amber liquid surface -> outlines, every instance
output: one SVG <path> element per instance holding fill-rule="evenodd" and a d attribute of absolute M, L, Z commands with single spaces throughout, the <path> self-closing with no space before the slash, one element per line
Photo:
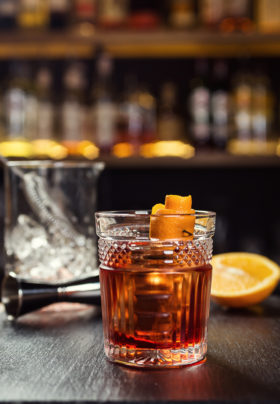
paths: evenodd
<path fill-rule="evenodd" d="M 105 347 L 110 351 L 110 347 L 119 347 L 119 353 L 124 348 L 127 353 L 130 349 L 136 352 L 140 350 L 188 350 L 191 346 L 194 350 L 198 346 L 206 352 L 207 328 L 207 322 L 209 314 L 209 306 L 212 266 L 209 264 L 187 268 L 182 267 L 162 268 L 143 271 L 143 269 L 113 268 L 106 267 L 101 265 L 100 270 L 100 277 L 102 297 L 102 311 L 104 330 Z"/>

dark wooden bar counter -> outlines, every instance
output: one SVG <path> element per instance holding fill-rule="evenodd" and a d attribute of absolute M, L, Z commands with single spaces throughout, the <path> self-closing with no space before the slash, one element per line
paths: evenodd
<path fill-rule="evenodd" d="M 280 399 L 280 296 L 273 295 L 261 305 L 245 310 L 225 310 L 213 304 L 209 326 L 209 348 L 206 362 L 200 365 L 170 370 L 139 370 L 109 363 L 103 353 L 102 325 L 100 314 L 95 308 L 90 307 L 62 312 L 48 311 L 26 315 L 15 322 L 7 321 L 1 306 L 0 321 L 0 402 L 81 402 L 96 403 L 113 402 L 117 403 L 172 402 L 223 402 L 278 403 Z"/>

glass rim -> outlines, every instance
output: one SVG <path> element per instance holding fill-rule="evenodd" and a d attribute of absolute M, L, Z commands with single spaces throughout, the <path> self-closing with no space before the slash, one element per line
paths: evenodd
<path fill-rule="evenodd" d="M 5 160 L 1 159 L 4 166 L 8 167 L 35 168 L 76 168 L 74 167 L 81 168 L 89 168 L 93 167 L 102 169 L 105 165 L 105 163 L 101 161 L 93 161 L 89 162 L 79 161 L 73 161 L 69 160 L 65 161 L 41 160 L 30 160 L 26 161 L 22 160 Z"/>
<path fill-rule="evenodd" d="M 197 218 L 216 218 L 216 212 L 203 210 L 195 210 L 195 213 L 181 213 L 163 214 L 159 215 L 151 214 L 151 210 L 120 210 L 116 211 L 99 211 L 94 214 L 98 218 L 136 218 L 159 217 L 180 217 L 193 216 Z"/>

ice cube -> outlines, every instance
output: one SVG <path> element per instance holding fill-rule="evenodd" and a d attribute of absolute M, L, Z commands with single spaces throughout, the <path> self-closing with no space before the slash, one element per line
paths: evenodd
<path fill-rule="evenodd" d="M 18 217 L 17 223 L 11 232 L 6 234 L 5 244 L 10 263 L 16 273 L 25 278 L 54 282 L 68 279 L 92 272 L 96 269 L 96 250 L 95 239 L 90 239 L 79 233 L 77 238 L 73 239 L 71 234 L 69 237 L 56 231 L 51 227 L 45 227 L 29 216 L 22 214 Z"/>

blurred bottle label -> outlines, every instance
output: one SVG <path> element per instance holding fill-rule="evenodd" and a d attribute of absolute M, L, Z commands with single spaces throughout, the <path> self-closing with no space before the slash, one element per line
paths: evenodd
<path fill-rule="evenodd" d="M 187 28 L 193 26 L 195 22 L 195 17 L 194 4 L 193 0 L 173 0 L 172 2 L 171 0 L 170 11 L 170 23 L 173 27 L 178 28 Z"/>
<path fill-rule="evenodd" d="M 4 0 L 0 1 L 0 14 L 2 17 L 5 16 L 15 16 L 15 15 L 17 11 L 17 4 L 16 0 Z"/>
<path fill-rule="evenodd" d="M 249 82 L 247 82 L 247 79 L 242 79 L 237 85 L 235 91 L 234 97 L 235 101 L 235 119 L 234 117 L 236 127 L 237 135 L 237 139 L 248 141 L 251 137 L 251 119 L 252 97 L 252 88 Z"/>
<path fill-rule="evenodd" d="M 35 139 L 37 135 L 37 130 L 38 108 L 38 102 L 36 97 L 32 94 L 28 94 L 26 97 L 25 106 L 25 137 L 31 140 L 31 139 Z"/>
<path fill-rule="evenodd" d="M 11 88 L 8 92 L 5 97 L 4 102 L 4 106 L 6 125 L 5 129 L 7 134 L 10 139 L 24 136 L 25 111 L 25 107 L 26 97 L 24 91 L 20 89 L 16 88 Z"/>
<path fill-rule="evenodd" d="M 197 87 L 193 92 L 191 96 L 191 107 L 190 109 L 192 117 L 193 122 L 192 127 L 193 135 L 194 139 L 200 143 L 207 143 L 210 137 L 210 127 L 209 123 L 210 119 L 210 94 L 208 89 L 203 87 Z"/>
<path fill-rule="evenodd" d="M 69 0 L 49 0 L 50 2 L 50 9 L 51 11 L 62 12 L 67 11 L 69 8 Z"/>
<path fill-rule="evenodd" d="M 222 19 L 224 15 L 225 9 L 225 3 L 227 3 L 223 0 L 202 0 L 200 4 L 200 14 L 202 23 L 207 26 L 216 26 Z"/>
<path fill-rule="evenodd" d="M 141 111 L 141 109 L 137 103 L 131 103 L 128 103 L 126 108 L 128 125 L 128 131 L 129 137 L 135 139 L 135 138 L 139 138 L 142 132 L 143 126 L 143 119 Z"/>
<path fill-rule="evenodd" d="M 50 102 L 39 102 L 38 107 L 38 130 L 37 137 L 40 139 L 48 139 L 52 137 L 53 135 L 53 131 L 54 111 L 53 104 Z"/>
<path fill-rule="evenodd" d="M 75 7 L 75 12 L 77 17 L 80 18 L 92 18 L 96 16 L 97 10 L 97 1 L 95 0 L 76 0 Z"/>
<path fill-rule="evenodd" d="M 126 20 L 128 11 L 128 4 L 127 0 L 102 0 L 99 5 L 99 21 L 101 24 L 108 25 L 117 25 L 121 24 Z"/>
<path fill-rule="evenodd" d="M 218 146 L 225 147 L 228 139 L 229 112 L 229 97 L 227 92 L 220 90 L 213 92 L 211 103 L 212 116 L 213 122 L 213 126 L 212 131 L 214 144 Z"/>
<path fill-rule="evenodd" d="M 47 26 L 49 19 L 49 2 L 45 0 L 21 0 L 18 17 L 18 22 L 20 26 L 24 28 L 43 27 Z"/>
<path fill-rule="evenodd" d="M 249 0 L 228 0 L 224 2 L 225 12 L 226 16 L 237 18 L 248 16 L 249 12 Z"/>
<path fill-rule="evenodd" d="M 69 101 L 64 102 L 62 110 L 63 128 L 63 141 L 78 141 L 82 139 L 82 129 L 83 117 L 85 112 L 81 105 L 76 101 Z"/>
<path fill-rule="evenodd" d="M 115 128 L 116 112 L 115 105 L 111 102 L 103 101 L 101 100 L 96 103 L 94 112 L 95 116 L 95 136 L 97 144 L 101 149 L 110 149 L 114 142 Z"/>
<path fill-rule="evenodd" d="M 280 0 L 258 0 L 257 7 L 257 24 L 260 31 L 267 32 L 280 32 Z"/>
<path fill-rule="evenodd" d="M 8 29 L 15 28 L 16 26 L 16 18 L 18 11 L 18 1 L 16 0 L 4 0 L 0 1 L 0 29 Z"/>

